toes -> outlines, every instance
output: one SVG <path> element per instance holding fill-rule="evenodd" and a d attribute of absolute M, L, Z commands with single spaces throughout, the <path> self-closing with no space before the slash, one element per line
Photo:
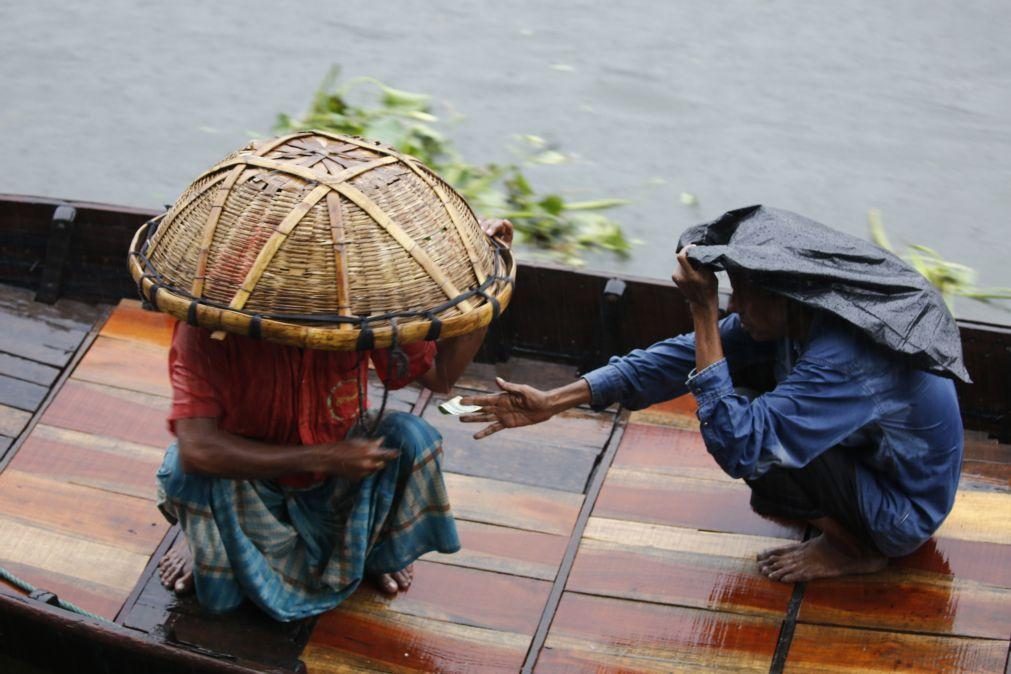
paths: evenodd
<path fill-rule="evenodd" d="M 773 548 L 760 552 L 757 556 L 757 561 L 763 561 L 772 557 L 778 556 L 789 552 L 797 547 L 795 543 L 794 545 L 785 546 L 777 548 Z"/>
<path fill-rule="evenodd" d="M 377 581 L 382 591 L 388 594 L 396 594 L 398 590 L 398 584 L 391 574 L 383 574 L 378 577 Z"/>
<path fill-rule="evenodd" d="M 194 579 L 191 571 L 182 574 L 176 581 L 174 585 L 174 591 L 179 595 L 187 594 L 194 589 Z"/>
<path fill-rule="evenodd" d="M 400 590 L 405 590 L 409 588 L 414 577 L 407 570 L 403 570 L 392 574 L 395 581 Z"/>

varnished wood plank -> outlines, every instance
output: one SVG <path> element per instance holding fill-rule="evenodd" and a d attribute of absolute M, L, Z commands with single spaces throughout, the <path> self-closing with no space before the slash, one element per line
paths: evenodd
<path fill-rule="evenodd" d="M 517 672 L 522 664 L 529 640 L 528 636 L 461 625 L 387 611 L 375 612 L 353 611 L 340 607 L 320 617 L 301 657 L 308 671 L 317 674 L 369 670 L 388 672 Z"/>
<path fill-rule="evenodd" d="M 39 589 L 54 593 L 61 599 L 76 605 L 83 609 L 110 619 L 115 616 L 123 600 L 122 590 L 95 583 L 79 578 L 58 573 L 48 569 L 40 569 L 28 564 L 23 564 L 4 559 L 0 561 L 0 565 L 9 571 L 13 575 Z M 22 592 L 20 589 L 10 586 L 14 591 Z"/>
<path fill-rule="evenodd" d="M 155 498 L 155 473 L 163 458 L 164 448 L 137 444 L 105 436 L 95 435 L 39 424 L 34 429 L 10 464 L 12 469 L 84 486 L 150 500 Z"/>
<path fill-rule="evenodd" d="M 457 417 L 441 414 L 437 409 L 438 399 L 430 404 L 423 417 L 444 436 L 444 469 L 452 472 L 578 493 L 582 494 L 597 457 L 607 439 L 607 434 L 601 434 L 596 452 L 572 446 L 568 437 L 551 428 L 543 428 L 543 435 L 515 432 L 511 429 L 482 440 L 474 440 L 472 436 L 482 426 L 461 423 Z"/>
<path fill-rule="evenodd" d="M 967 460 L 963 462 L 960 489 L 995 490 L 1011 492 L 1011 464 L 1000 463 L 985 461 L 973 461 Z"/>
<path fill-rule="evenodd" d="M 17 437 L 22 431 L 28 423 L 33 415 L 29 412 L 0 404 L 0 434 L 10 437 Z"/>
<path fill-rule="evenodd" d="M 674 399 L 656 404 L 644 409 L 631 412 L 630 423 L 646 423 L 696 431 L 698 430 L 698 421 L 696 415 L 697 407 L 693 395 L 687 394 Z"/>
<path fill-rule="evenodd" d="M 890 560 L 890 566 L 901 569 L 918 570 L 965 580 L 970 580 L 997 586 L 1011 588 L 1011 546 L 992 543 L 933 537 L 911 555 Z"/>
<path fill-rule="evenodd" d="M 801 621 L 937 634 L 993 638 L 1004 638 L 1011 634 L 1011 587 L 957 576 L 948 571 L 940 551 L 935 548 L 932 554 L 927 550 L 904 560 L 898 560 L 882 572 L 861 576 L 818 580 L 807 583 L 799 615 Z M 1006 576 L 1011 553 L 1011 546 L 999 546 L 997 563 L 1003 567 L 997 572 Z"/>
<path fill-rule="evenodd" d="M 1008 650 L 1008 641 L 957 638 L 840 628 L 817 625 L 797 624 L 785 668 L 787 673 L 860 672 L 929 671 L 986 673 L 1003 671 Z"/>
<path fill-rule="evenodd" d="M 174 439 L 167 429 L 166 418 L 170 403 L 169 399 L 91 383 L 71 380 L 67 381 L 42 417 L 42 422 L 50 425 L 86 433 L 104 435 L 137 443 L 158 446 L 166 446 Z"/>
<path fill-rule="evenodd" d="M 936 534 L 938 537 L 1003 544 L 1011 544 L 1011 493 L 995 491 L 960 490 L 956 494 L 955 504 L 951 512 Z"/>
<path fill-rule="evenodd" d="M 46 387 L 51 386 L 59 374 L 60 369 L 5 353 L 0 353 L 0 374 L 28 381 Z"/>
<path fill-rule="evenodd" d="M 757 572 L 755 560 L 659 550 L 655 548 L 608 543 L 584 539 L 570 576 L 567 589 L 576 592 L 664 604 L 693 607 L 737 613 L 785 617 L 793 586 L 768 580 Z"/>
<path fill-rule="evenodd" d="M 42 527 L 64 534 L 121 548 L 142 555 L 148 555 L 158 544 L 169 526 L 152 501 L 145 501 L 115 493 L 67 483 L 17 470 L 10 466 L 0 476 L 0 511 L 7 517 L 34 527 Z"/>
<path fill-rule="evenodd" d="M 393 612 L 455 624 L 526 635 L 532 635 L 550 589 L 550 583 L 539 580 L 430 562 L 419 561 L 415 565 L 415 577 L 409 590 L 390 597 L 369 585 L 364 585 L 342 605 L 347 609 L 376 613 Z"/>
<path fill-rule="evenodd" d="M 719 466 L 706 449 L 700 433 L 675 427 L 629 422 L 613 464 L 617 467 L 668 475 L 734 482 Z"/>
<path fill-rule="evenodd" d="M 798 539 L 802 536 L 803 528 L 759 516 L 750 507 L 750 489 L 742 482 L 727 483 L 720 481 L 677 477 L 613 467 L 608 474 L 594 510 L 595 516 L 693 528 L 704 530 Z"/>
<path fill-rule="evenodd" d="M 999 443 L 996 439 L 991 439 L 972 431 L 965 431 L 964 456 L 966 460 L 1011 464 L 1011 445 Z"/>
<path fill-rule="evenodd" d="M 444 476 L 454 514 L 462 519 L 552 534 L 569 535 L 582 502 L 582 495 L 555 490 L 445 472 Z"/>
<path fill-rule="evenodd" d="M 48 393 L 48 387 L 20 379 L 18 379 L 0 374 L 0 404 L 31 412 L 35 411 Z"/>
<path fill-rule="evenodd" d="M 792 591 L 792 586 L 768 580 L 757 572 L 756 555 L 762 550 L 792 542 L 784 539 L 716 533 L 614 520 L 590 518 L 567 587 L 570 591 L 740 613 L 761 614 L 783 617 Z"/>
<path fill-rule="evenodd" d="M 118 305 L 104 324 L 100 333 L 102 336 L 147 343 L 167 350 L 171 343 L 172 331 L 177 320 L 167 314 L 154 311 L 146 311 L 142 309 L 139 301 L 123 299 Z"/>
<path fill-rule="evenodd" d="M 34 567 L 42 571 L 51 571 L 69 577 L 108 587 L 117 592 L 121 601 L 126 598 L 147 562 L 149 556 L 137 554 L 121 548 L 52 531 L 41 527 L 31 526 L 8 517 L 0 516 L 0 564 L 11 562 Z"/>
<path fill-rule="evenodd" d="M 428 561 L 504 573 L 549 581 L 554 579 L 566 547 L 567 537 L 485 524 L 458 519 L 456 523 L 462 549 L 454 554 L 431 553 L 424 558 Z"/>
<path fill-rule="evenodd" d="M 762 617 L 738 615 L 688 608 L 657 605 L 565 592 L 551 628 L 545 647 L 540 653 L 535 671 L 542 672 L 570 671 L 677 671 L 695 669 L 718 669 L 738 671 L 768 671 L 780 628 L 780 621 Z"/>
<path fill-rule="evenodd" d="M 100 384 L 165 397 L 171 397 L 172 391 L 168 374 L 167 355 L 164 350 L 144 342 L 132 342 L 99 335 L 72 374 L 72 379 Z"/>

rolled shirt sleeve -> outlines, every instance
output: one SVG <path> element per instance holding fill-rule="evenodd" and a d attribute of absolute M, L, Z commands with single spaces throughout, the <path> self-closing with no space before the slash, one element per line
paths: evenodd
<path fill-rule="evenodd" d="M 591 390 L 591 407 L 602 409 L 615 402 L 634 410 L 677 397 L 688 391 L 686 381 L 695 366 L 695 339 L 694 332 L 658 342 L 645 349 L 634 350 L 625 356 L 611 358 L 608 365 L 583 375 Z M 729 361 L 737 365 L 771 360 L 775 350 L 774 344 L 755 342 L 741 329 L 738 314 L 732 314 L 720 321 L 719 327 L 722 345 Z"/>

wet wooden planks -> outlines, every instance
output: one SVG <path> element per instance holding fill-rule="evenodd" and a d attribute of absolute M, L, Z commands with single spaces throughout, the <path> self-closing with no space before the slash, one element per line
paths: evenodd
<path fill-rule="evenodd" d="M 787 671 L 861 671 L 887 671 L 889 667 L 971 672 L 1004 672 L 1011 633 L 1011 489 L 1004 480 L 979 479 L 982 464 L 985 479 L 1011 470 L 1011 447 L 968 434 L 963 475 L 952 513 L 932 539 L 912 555 L 892 561 L 888 569 L 870 576 L 820 580 L 807 583 L 798 617 L 799 623 L 787 661 Z M 860 657 L 841 665 L 825 643 L 832 638 L 841 648 L 860 642 Z"/>
<path fill-rule="evenodd" d="M 803 624 L 796 627 L 784 672 L 797 673 L 849 672 L 854 673 L 908 671 L 933 672 L 1000 673 L 1005 671 L 1005 664 L 1008 654 L 1008 641 L 946 637 L 909 633 L 886 632 Z"/>
<path fill-rule="evenodd" d="M 62 371 L 67 365 L 105 309 L 62 299 L 54 305 L 34 303 L 32 291 L 0 284 L 0 407 L 0 457 L 4 454 L 26 427 L 34 413 L 38 410 Z"/>
<path fill-rule="evenodd" d="M 103 331 L 58 392 L 0 476 L 0 562 L 32 584 L 58 593 L 60 597 L 112 620 L 138 580 L 168 527 L 155 506 L 153 477 L 168 439 L 163 420 L 169 402 L 155 378 L 143 375 L 158 360 L 164 373 L 166 346 L 125 333 L 113 338 Z M 33 351 L 53 367 L 57 352 L 69 361 L 69 328 Z M 126 305 L 122 312 L 140 312 L 136 305 Z M 36 370 L 37 374 L 51 377 L 49 370 Z M 17 363 L 23 374 L 29 374 L 23 363 Z"/>
<path fill-rule="evenodd" d="M 534 671 L 671 671 L 687 669 L 731 669 L 737 671 L 768 671 L 793 587 L 769 581 L 757 573 L 753 557 L 761 550 L 800 538 L 799 528 L 761 518 L 749 509 L 747 486 L 728 480 L 709 456 L 693 423 L 691 402 L 681 399 L 632 414 L 584 531 L 559 607 Z"/>

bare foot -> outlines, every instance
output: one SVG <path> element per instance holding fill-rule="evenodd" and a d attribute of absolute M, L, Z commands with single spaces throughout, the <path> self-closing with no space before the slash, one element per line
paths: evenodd
<path fill-rule="evenodd" d="M 823 534 L 802 543 L 766 551 L 757 556 L 759 571 L 770 579 L 786 583 L 802 582 L 814 579 L 875 572 L 885 568 L 888 559 L 877 554 L 856 557 L 848 555 L 832 544 L 828 537 Z"/>
<path fill-rule="evenodd" d="M 158 572 L 163 586 L 172 590 L 177 594 L 182 595 L 191 593 L 194 589 L 194 582 L 192 570 L 192 557 L 185 539 L 181 538 L 158 562 Z"/>
<path fill-rule="evenodd" d="M 414 568 L 412 563 L 405 568 L 397 572 L 389 574 L 380 574 L 373 579 L 383 592 L 390 595 L 394 595 L 409 588 L 413 580 Z"/>

